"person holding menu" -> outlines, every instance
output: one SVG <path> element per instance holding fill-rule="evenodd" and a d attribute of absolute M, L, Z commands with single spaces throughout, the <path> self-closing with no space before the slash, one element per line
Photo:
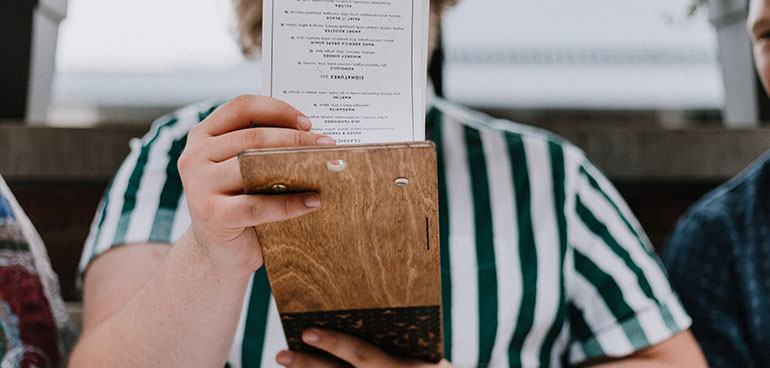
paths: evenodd
<path fill-rule="evenodd" d="M 426 97 L 425 137 L 436 144 L 438 168 L 444 359 L 436 366 L 552 366 L 705 367 L 703 356 L 689 331 L 690 320 L 673 292 L 643 231 L 611 184 L 578 148 L 548 132 L 475 113 L 433 96 Z M 131 142 L 132 151 L 117 172 L 98 209 L 82 258 L 84 298 L 83 336 L 72 354 L 70 366 L 190 366 L 269 367 L 278 364 L 290 367 L 325 367 L 334 364 L 318 357 L 288 351 L 253 226 L 300 216 L 323 206 L 323 198 L 314 193 L 244 196 L 236 155 L 247 148 L 330 145 L 349 132 L 371 133 L 380 114 L 370 112 L 365 90 L 327 91 L 329 113 L 302 111 L 279 99 L 263 96 L 241 96 L 221 105 L 207 103 L 192 105 L 157 120 L 145 138 Z M 302 340 L 357 367 L 427 367 L 432 365 L 387 355 L 377 347 L 331 330 L 307 329 Z M 360 20 L 391 15 L 358 12 L 355 7 L 395 5 L 389 1 L 347 0 L 328 1 L 298 0 L 296 9 L 282 13 L 305 12 L 300 4 L 337 6 L 336 14 L 317 14 L 338 25 L 327 26 L 329 39 L 304 39 L 308 42 L 335 42 L 376 24 Z M 342 64 L 340 59 L 354 60 L 372 46 L 324 44 L 319 50 L 336 64 L 305 60 L 330 78 L 353 82 L 381 64 Z M 249 52 L 259 48 L 263 17 L 261 0 L 234 0 L 242 45 Z M 451 1 L 431 1 L 429 51 L 433 49 L 442 13 Z M 316 24 L 281 21 L 273 26 L 309 28 Z M 279 91 L 287 95 L 310 94 L 288 88 Z M 385 91 L 381 96 L 399 98 L 401 92 Z M 370 43 L 382 45 L 390 41 L 383 38 Z"/>

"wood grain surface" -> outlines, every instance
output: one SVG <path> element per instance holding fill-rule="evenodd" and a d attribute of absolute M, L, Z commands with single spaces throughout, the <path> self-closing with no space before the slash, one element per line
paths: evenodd
<path fill-rule="evenodd" d="M 239 157 L 246 193 L 269 193 L 276 184 L 285 186 L 288 192 L 317 191 L 322 196 L 322 207 L 313 213 L 283 222 L 262 225 L 256 228 L 272 289 L 280 314 L 291 313 L 441 305 L 437 186 L 435 150 L 431 142 L 256 150 L 243 152 Z M 344 159 L 347 167 L 338 173 L 328 169 L 327 162 Z M 398 187 L 395 181 L 400 178 L 408 179 L 408 185 Z"/>

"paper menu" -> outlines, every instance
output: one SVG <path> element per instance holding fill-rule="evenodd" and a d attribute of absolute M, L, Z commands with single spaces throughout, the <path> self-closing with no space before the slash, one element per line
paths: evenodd
<path fill-rule="evenodd" d="M 313 123 L 313 131 L 329 135 L 340 144 L 399 142 L 425 140 L 425 93 L 427 73 L 427 43 L 429 0 L 264 0 L 263 11 L 262 88 L 263 94 L 286 101 L 307 115 Z"/>

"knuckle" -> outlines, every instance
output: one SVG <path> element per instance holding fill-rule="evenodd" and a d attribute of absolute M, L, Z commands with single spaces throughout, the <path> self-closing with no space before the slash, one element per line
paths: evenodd
<path fill-rule="evenodd" d="M 180 175 L 186 173 L 189 166 L 191 166 L 191 160 L 189 157 L 188 151 L 184 151 L 177 160 L 177 168 L 180 173 Z"/>
<path fill-rule="evenodd" d="M 281 209 L 282 213 L 281 214 L 283 218 L 287 218 L 290 217 L 293 212 L 292 210 L 293 208 L 291 199 L 287 198 L 285 198 L 282 202 Z"/>
<path fill-rule="evenodd" d="M 233 107 L 240 108 L 247 106 L 252 102 L 253 96 L 249 95 L 239 95 L 228 103 L 228 105 L 233 105 Z"/>
<path fill-rule="evenodd" d="M 253 145 L 256 147 L 262 147 L 266 145 L 266 140 L 264 134 L 265 133 L 264 129 L 256 128 L 250 128 L 243 131 L 245 141 L 244 143 L 249 146 Z"/>
<path fill-rule="evenodd" d="M 187 154 L 182 154 L 178 159 L 176 164 L 180 177 L 181 181 L 187 186 L 193 183 L 192 176 L 195 176 L 200 171 L 195 169 L 195 163 L 194 159 L 191 155 Z"/>
<path fill-rule="evenodd" d="M 191 141 L 196 140 L 200 134 L 200 131 L 205 121 L 204 119 L 204 122 L 197 124 L 190 129 L 188 133 L 188 142 Z"/>
<path fill-rule="evenodd" d="M 302 132 L 301 135 L 302 145 L 310 146 L 311 145 L 315 145 L 315 143 L 318 137 L 316 134 L 308 132 Z"/>
<path fill-rule="evenodd" d="M 304 144 L 305 138 L 304 140 L 305 133 L 298 131 L 293 131 L 292 138 L 292 144 L 295 146 L 303 146 Z"/>
<path fill-rule="evenodd" d="M 250 209 L 250 215 L 252 219 L 261 219 L 263 216 L 264 211 L 264 207 L 261 201 L 253 201 L 251 206 Z"/>
<path fill-rule="evenodd" d="M 193 173 L 197 171 L 194 168 L 196 163 L 196 159 L 201 155 L 201 149 L 196 146 L 187 146 L 180 156 L 177 160 L 177 168 L 181 174 L 185 174 L 189 171 Z"/>

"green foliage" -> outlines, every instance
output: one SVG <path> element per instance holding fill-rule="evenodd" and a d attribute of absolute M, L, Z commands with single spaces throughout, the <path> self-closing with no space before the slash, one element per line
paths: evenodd
<path fill-rule="evenodd" d="M 700 7 L 706 4 L 707 0 L 692 0 L 689 5 L 687 9 L 687 12 L 688 16 L 693 16 L 697 12 Z"/>

